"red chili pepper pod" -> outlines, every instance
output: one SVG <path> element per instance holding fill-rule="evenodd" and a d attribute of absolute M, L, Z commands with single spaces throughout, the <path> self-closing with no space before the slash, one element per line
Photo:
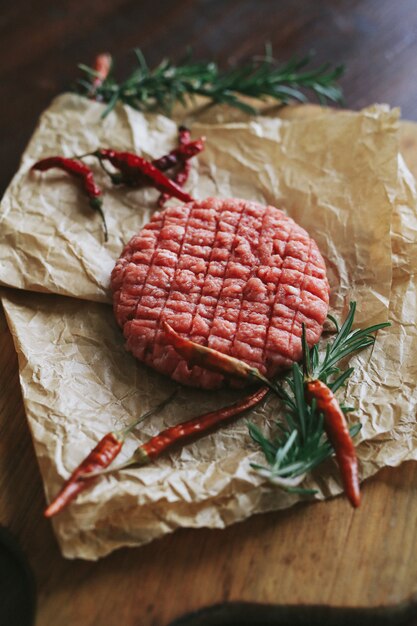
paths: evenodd
<path fill-rule="evenodd" d="M 183 187 L 187 181 L 191 170 L 191 165 L 189 160 L 179 158 L 179 168 L 175 175 L 174 174 L 173 180 L 178 186 Z M 186 149 L 190 145 L 191 139 L 191 135 L 189 129 L 184 126 L 179 126 L 179 148 Z M 167 200 L 169 199 L 169 195 L 166 193 L 161 193 L 161 194 L 158 200 L 158 206 L 162 208 Z"/>
<path fill-rule="evenodd" d="M 241 415 L 261 402 L 269 391 L 268 387 L 262 387 L 253 393 L 233 404 L 218 410 L 191 419 L 166 429 L 150 439 L 145 443 L 138 447 L 128 464 L 135 464 L 144 465 L 158 457 L 169 448 L 174 445 L 185 443 L 190 439 L 206 432 L 221 423 L 226 422 Z"/>
<path fill-rule="evenodd" d="M 92 85 L 90 95 L 91 98 L 95 98 L 97 89 L 100 87 L 107 78 L 110 72 L 112 64 L 112 56 L 108 53 L 102 53 L 98 55 L 97 54 L 94 65 L 94 69 L 97 75 L 93 78 Z"/>
<path fill-rule="evenodd" d="M 164 171 L 178 166 L 182 167 L 185 162 L 197 155 L 204 150 L 205 136 L 198 139 L 187 144 L 180 145 L 167 154 L 152 161 L 152 164 L 160 170 Z"/>
<path fill-rule="evenodd" d="M 249 382 L 259 381 L 273 388 L 273 384 L 264 377 L 259 370 L 236 358 L 224 354 L 216 350 L 203 346 L 181 336 L 164 320 L 162 326 L 168 343 L 172 345 L 175 349 L 187 362 L 189 366 L 197 365 L 206 369 L 217 372 L 229 377 L 242 379 Z"/>
<path fill-rule="evenodd" d="M 73 472 L 57 495 L 44 512 L 45 517 L 51 517 L 57 514 L 71 502 L 80 493 L 93 484 L 97 477 L 92 477 L 88 478 L 87 475 L 103 469 L 109 466 L 112 461 L 116 458 L 122 448 L 124 439 L 118 438 L 115 433 L 107 433 L 100 441 L 84 460 Z"/>
<path fill-rule="evenodd" d="M 167 177 L 151 163 L 145 159 L 137 155 L 127 152 L 119 152 L 109 149 L 101 149 L 94 152 L 94 155 L 101 160 L 108 160 L 114 167 L 120 171 L 123 177 L 123 182 L 134 185 L 141 184 L 144 179 L 150 182 L 159 191 L 168 193 L 171 197 L 175 197 L 184 202 L 192 202 L 193 198 Z"/>
<path fill-rule="evenodd" d="M 336 398 L 333 393 L 326 384 L 319 380 L 315 380 L 306 382 L 306 394 L 309 401 L 315 398 L 318 409 L 322 412 L 324 420 L 324 427 L 330 442 L 334 448 L 346 494 L 351 503 L 356 509 L 360 504 L 360 490 L 358 472 L 358 463 L 355 449 L 343 411 L 342 411 Z"/>
<path fill-rule="evenodd" d="M 103 230 L 106 243 L 108 239 L 108 232 L 104 214 L 102 208 L 102 194 L 101 190 L 95 182 L 93 173 L 89 167 L 80 161 L 75 159 L 71 159 L 59 156 L 53 156 L 41 160 L 34 164 L 31 169 L 37 171 L 47 171 L 51 169 L 57 168 L 82 181 L 84 191 L 89 199 L 91 207 L 100 214 L 103 224 Z"/>
<path fill-rule="evenodd" d="M 83 180 L 87 174 L 92 173 L 89 167 L 80 161 L 60 156 L 51 156 L 40 160 L 31 167 L 31 170 L 40 171 L 46 171 L 50 169 L 57 168 Z"/>

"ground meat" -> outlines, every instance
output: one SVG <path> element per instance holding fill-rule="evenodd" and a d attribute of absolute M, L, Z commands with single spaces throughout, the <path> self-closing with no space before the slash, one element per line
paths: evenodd
<path fill-rule="evenodd" d="M 210 198 L 205 200 L 169 208 L 159 213 L 127 244 L 112 273 L 111 281 L 116 319 L 123 329 L 127 348 L 139 359 L 155 369 L 184 384 L 206 388 L 217 388 L 225 382 L 222 376 L 196 366 L 189 368 L 186 363 L 165 340 L 160 324 L 164 319 L 180 334 L 194 341 L 239 358 L 256 367 L 269 377 L 301 358 L 301 324 L 305 324 L 307 340 L 310 346 L 318 341 L 328 309 L 329 289 L 324 262 L 316 244 L 301 227 L 277 208 L 243 200 Z"/>

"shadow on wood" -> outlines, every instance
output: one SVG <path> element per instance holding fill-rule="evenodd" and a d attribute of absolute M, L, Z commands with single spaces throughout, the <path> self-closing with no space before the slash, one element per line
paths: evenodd
<path fill-rule="evenodd" d="M 4 528 L 0 528 L 0 623 L 9 626 L 29 626 L 33 623 L 35 611 L 35 584 L 33 575 L 25 558 L 18 544 L 11 534 Z"/>
<path fill-rule="evenodd" d="M 206 608 L 187 615 L 172 622 L 168 626 L 312 626 L 350 626 L 355 623 L 361 626 L 417 626 L 417 603 L 415 598 L 407 603 L 388 608 L 387 607 L 371 609 L 334 608 L 323 606 L 279 606 L 245 603 L 228 603 Z"/>

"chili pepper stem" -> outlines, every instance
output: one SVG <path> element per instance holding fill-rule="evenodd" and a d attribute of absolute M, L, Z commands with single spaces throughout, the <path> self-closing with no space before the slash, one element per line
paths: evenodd
<path fill-rule="evenodd" d="M 79 155 L 74 155 L 73 159 L 81 160 L 86 157 L 93 156 L 95 156 L 95 152 L 90 152 Z"/>
<path fill-rule="evenodd" d="M 90 204 L 91 208 L 97 212 L 98 212 L 101 218 L 102 222 L 103 229 L 104 239 L 107 244 L 108 240 L 108 230 L 106 221 L 104 213 L 102 207 L 102 202 L 100 198 L 94 198 L 90 199 Z"/>
<path fill-rule="evenodd" d="M 100 166 L 105 173 L 112 179 L 113 179 L 113 173 L 109 170 L 106 167 L 102 159 L 98 158 Z"/>
<path fill-rule="evenodd" d="M 115 432 L 115 436 L 120 437 L 125 437 L 131 432 L 141 423 L 146 419 L 151 416 L 161 411 L 168 404 L 174 399 L 178 392 L 178 387 L 166 398 L 157 405 L 153 407 L 146 412 L 126 427 Z"/>
<path fill-rule="evenodd" d="M 257 371 L 253 376 L 257 381 L 261 382 L 265 385 L 272 391 L 278 395 L 280 395 L 280 391 L 273 381 L 271 381 L 265 377 Z"/>
<path fill-rule="evenodd" d="M 86 474 L 82 477 L 82 480 L 87 480 L 115 473 L 126 469 L 134 465 L 140 467 L 145 466 L 151 463 L 150 457 L 139 447 L 129 459 L 124 463 L 114 467 L 110 467 L 106 469 L 93 472 Z"/>

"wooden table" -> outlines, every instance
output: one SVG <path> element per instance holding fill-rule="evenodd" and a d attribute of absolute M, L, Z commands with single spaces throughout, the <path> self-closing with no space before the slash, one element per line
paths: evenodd
<path fill-rule="evenodd" d="M 217 605 L 177 624 L 351 624 L 417 623 L 417 609 L 412 597 L 417 591 L 417 498 L 417 465 L 408 462 L 396 470 L 386 469 L 365 484 L 362 508 L 354 514 L 343 498 L 320 504 L 299 506 L 290 511 L 258 516 L 222 531 L 184 530 L 141 549 L 121 550 L 97 563 L 64 560 L 60 555 L 49 523 L 41 517 L 45 499 L 22 404 L 16 356 L 3 316 L 0 320 L 0 523 L 15 535 L 33 572 L 37 590 L 37 626 L 165 626 L 186 613 Z M 417 121 L 417 2 L 409 0 L 394 3 L 389 0 L 281 0 L 212 0 L 142 1 L 126 0 L 62 1 L 33 0 L 28 10 L 25 0 L 3 3 L 0 21 L 0 127 L 0 189 L 4 191 L 17 166 L 20 155 L 43 108 L 75 78 L 77 62 L 90 62 L 98 51 L 110 50 L 123 71 L 132 64 L 128 52 L 134 46 L 141 46 L 152 65 L 165 54 L 177 59 L 190 44 L 198 56 L 215 58 L 222 64 L 261 52 L 265 40 L 272 42 L 275 54 L 284 60 L 315 48 L 317 61 L 346 62 L 347 70 L 342 82 L 348 107 L 356 109 L 378 100 L 402 106 L 403 117 Z M 403 145 L 417 164 L 417 148 L 406 133 Z M 7 626 L 24 623 L 16 617 L 9 616 Z M 3 565 L 0 555 L 0 581 Z"/>

